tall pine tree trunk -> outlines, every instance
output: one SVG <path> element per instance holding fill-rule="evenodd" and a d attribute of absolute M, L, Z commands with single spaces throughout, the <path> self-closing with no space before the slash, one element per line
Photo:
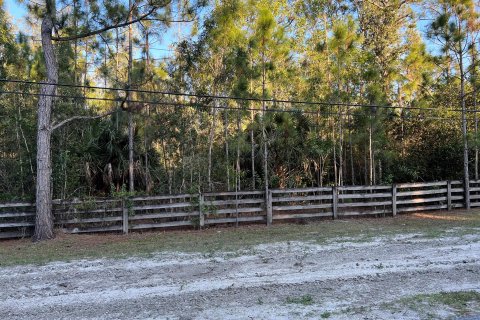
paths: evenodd
<path fill-rule="evenodd" d="M 144 163 L 145 167 L 144 171 L 145 179 L 145 190 L 148 195 L 152 191 L 153 185 L 152 180 L 150 176 L 149 163 L 148 153 L 149 147 L 148 134 L 150 114 L 150 109 L 148 104 L 145 108 L 144 131 Z M 150 59 L 149 50 L 150 46 L 149 41 L 149 31 L 147 31 L 145 38 L 145 55 L 146 61 L 145 60 L 146 67 L 146 71 L 148 78 L 150 75 Z M 183 176 L 183 170 L 184 162 L 182 157 L 182 178 Z"/>
<path fill-rule="evenodd" d="M 338 173 L 336 149 L 336 142 L 335 129 L 335 125 L 334 116 L 332 116 L 332 135 L 333 151 L 333 155 L 332 160 L 333 158 L 334 174 L 334 186 L 338 186 Z"/>
<path fill-rule="evenodd" d="M 85 39 L 85 62 L 84 66 L 82 79 L 82 83 L 85 87 L 83 89 L 83 96 L 86 97 L 86 93 L 87 87 L 86 89 L 87 84 L 88 70 L 88 61 L 89 57 L 88 52 L 88 39 L 89 38 Z M 85 105 L 86 107 L 86 104 Z"/>
<path fill-rule="evenodd" d="M 461 87 L 460 97 L 461 109 L 462 125 L 463 147 L 463 156 L 464 190 L 464 200 L 466 210 L 470 209 L 470 201 L 469 182 L 468 151 L 467 128 L 466 110 L 465 95 L 465 75 L 463 63 L 462 44 L 463 43 L 459 43 L 459 60 Z"/>
<path fill-rule="evenodd" d="M 241 182 L 240 171 L 241 173 L 240 166 L 240 149 L 241 129 L 241 122 L 240 113 L 241 112 L 237 111 L 237 132 L 236 151 L 237 155 L 236 156 L 236 177 L 235 181 L 236 185 L 236 191 L 239 191 L 241 186 Z"/>
<path fill-rule="evenodd" d="M 212 122 L 210 128 L 208 143 L 208 160 L 207 177 L 208 187 L 209 191 L 213 191 L 213 184 L 211 176 L 212 174 L 212 154 L 213 144 L 215 136 L 216 117 L 217 115 L 218 105 L 218 101 L 216 98 L 214 101 L 213 116 Z"/>
<path fill-rule="evenodd" d="M 344 182 L 343 175 L 344 177 L 344 171 L 343 150 L 344 152 L 343 145 L 343 140 L 344 142 L 343 135 L 343 127 L 342 120 L 343 122 L 342 112 L 342 108 L 338 108 L 340 109 L 339 114 L 339 164 L 338 169 L 339 167 L 338 176 L 338 182 L 340 186 L 342 186 Z"/>
<path fill-rule="evenodd" d="M 225 149 L 226 165 L 226 173 L 227 191 L 230 191 L 230 173 L 229 152 L 228 133 L 228 120 L 229 122 L 228 115 L 228 110 L 224 110 L 224 138 L 225 146 L 224 144 Z"/>
<path fill-rule="evenodd" d="M 76 84 L 78 83 L 77 79 L 77 75 L 78 53 L 78 39 L 75 39 L 74 42 L 74 84 Z M 77 1 L 75 0 L 73 1 L 74 27 L 74 31 L 75 33 L 78 32 L 78 22 L 76 16 L 77 18 Z"/>
<path fill-rule="evenodd" d="M 134 192 L 134 140 L 133 115 L 130 103 L 127 104 L 129 110 L 128 113 L 128 142 L 129 166 L 128 164 L 129 172 L 129 192 Z M 128 27 L 128 85 L 128 89 L 131 89 L 132 83 L 132 78 L 131 80 L 132 72 L 133 57 L 132 30 L 132 23 Z M 129 11 L 130 9 L 129 17 L 129 21 L 132 22 L 132 0 L 129 0 Z M 128 100 L 132 99 L 130 98 L 130 90 L 127 94 Z"/>
<path fill-rule="evenodd" d="M 369 179 L 368 183 L 369 185 L 373 185 L 374 178 L 374 174 L 373 170 L 374 166 L 373 159 L 373 151 L 372 132 L 373 128 L 372 123 L 371 117 L 370 116 L 369 133 L 369 141 L 368 145 L 369 145 L 368 149 L 369 157 L 369 173 L 368 177 Z"/>
<path fill-rule="evenodd" d="M 251 126 L 250 133 L 251 153 L 251 165 L 252 179 L 251 186 L 252 184 L 252 189 L 255 190 L 255 183 L 256 185 L 255 176 L 255 143 L 253 127 L 254 123 L 254 114 L 253 110 L 251 110 L 250 114 Z"/>
<path fill-rule="evenodd" d="M 54 97 L 52 95 L 56 95 L 56 85 L 58 82 L 58 67 L 52 39 L 53 20 L 51 15 L 47 14 L 42 21 L 41 30 L 41 36 L 47 75 L 47 85 L 42 85 L 40 90 L 41 94 L 39 98 L 38 105 L 37 134 L 37 168 L 36 191 L 36 212 L 35 231 L 33 237 L 33 241 L 38 241 L 54 238 L 54 224 L 52 210 L 52 199 L 51 176 L 52 172 L 51 159 L 51 114 Z M 55 13 L 54 5 L 46 3 L 51 6 L 50 12 Z"/>
<path fill-rule="evenodd" d="M 354 163 L 353 144 L 352 140 L 353 128 L 353 123 L 352 125 L 351 115 L 349 115 L 349 124 L 350 122 L 349 137 L 350 160 L 351 172 L 351 184 L 354 185 L 355 185 L 355 172 Z"/>
<path fill-rule="evenodd" d="M 268 167 L 268 146 L 265 119 L 266 121 L 266 104 L 265 100 L 266 96 L 266 67 L 265 52 L 265 48 L 263 45 L 262 56 L 262 70 L 263 68 L 262 77 L 262 128 L 263 150 L 263 160 L 264 182 L 264 190 L 267 197 L 268 193 L 269 184 Z M 265 38 L 264 41 L 265 43 Z"/>
<path fill-rule="evenodd" d="M 254 114 L 253 107 L 251 111 L 250 109 L 250 122 L 251 126 L 250 131 L 251 153 L 251 164 L 252 182 L 251 184 L 252 190 L 255 190 L 256 181 L 255 170 L 255 147 L 254 130 L 253 125 L 254 127 Z M 250 94 L 254 93 L 253 92 L 252 81 L 249 81 L 250 90 Z"/>
<path fill-rule="evenodd" d="M 473 89 L 473 98 L 474 118 L 475 150 L 475 180 L 479 180 L 479 161 L 478 136 L 478 125 L 477 102 L 477 88 L 476 57 L 476 53 L 475 44 L 473 41 L 471 45 L 472 55 L 472 63 L 473 69 L 472 67 Z"/>

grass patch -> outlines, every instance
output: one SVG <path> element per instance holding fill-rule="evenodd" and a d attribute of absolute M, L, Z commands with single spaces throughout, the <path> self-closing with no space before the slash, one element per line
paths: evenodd
<path fill-rule="evenodd" d="M 467 303 L 474 302 L 480 304 L 480 293 L 475 291 L 467 291 L 464 292 L 440 293 L 431 297 L 435 301 L 442 303 L 451 307 L 460 310 L 464 308 Z"/>
<path fill-rule="evenodd" d="M 475 291 L 460 291 L 456 292 L 441 292 L 436 294 L 426 295 L 420 295 L 416 297 L 419 301 L 426 303 L 430 305 L 445 305 L 453 309 L 458 313 L 462 314 L 466 314 L 472 311 L 480 311 L 480 293 Z"/>
<path fill-rule="evenodd" d="M 286 302 L 290 304 L 299 304 L 307 306 L 308 305 L 312 305 L 314 302 L 312 296 L 308 295 L 304 295 L 300 297 L 287 297 Z"/>
<path fill-rule="evenodd" d="M 480 209 L 467 212 L 459 211 L 442 212 L 426 215 L 400 215 L 393 218 L 369 218 L 317 221 L 306 224 L 276 224 L 270 227 L 255 225 L 236 228 L 214 228 L 201 231 L 181 231 L 132 233 L 128 235 L 112 234 L 70 235 L 58 233 L 57 239 L 34 244 L 28 239 L 0 241 L 0 266 L 27 264 L 42 264 L 54 261 L 65 261 L 89 258 L 120 258 L 132 256 L 149 256 L 158 252 L 192 252 L 201 253 L 208 256 L 220 251 L 233 253 L 243 250 L 250 250 L 254 245 L 269 243 L 293 241 L 312 241 L 319 244 L 323 244 L 335 239 L 335 241 L 367 241 L 375 237 L 385 237 L 403 234 L 421 234 L 427 237 L 436 237 L 472 234 L 478 234 L 480 227 Z"/>
<path fill-rule="evenodd" d="M 461 315 L 466 315 L 472 313 L 476 313 L 480 312 L 480 293 L 475 291 L 458 291 L 454 292 L 443 292 L 432 294 L 421 294 L 401 299 L 397 302 L 388 304 L 384 304 L 384 308 L 396 311 L 400 311 L 408 309 L 416 312 L 420 318 L 431 319 L 447 318 L 449 319 Z M 450 317 L 445 314 L 438 314 L 438 310 L 444 310 L 446 306 L 449 308 L 448 312 L 453 314 Z"/>

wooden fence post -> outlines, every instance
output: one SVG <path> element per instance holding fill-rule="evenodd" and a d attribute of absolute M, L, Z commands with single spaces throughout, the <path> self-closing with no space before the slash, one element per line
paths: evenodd
<path fill-rule="evenodd" d="M 128 224 L 129 223 L 128 218 L 128 209 L 125 204 L 125 199 L 122 199 L 122 228 L 123 234 L 128 234 L 129 227 Z"/>
<path fill-rule="evenodd" d="M 451 186 L 451 182 L 449 179 L 447 182 L 447 210 L 451 210 L 452 206 L 451 191 L 452 187 Z"/>
<path fill-rule="evenodd" d="M 205 224 L 204 211 L 203 213 L 204 207 L 204 195 L 200 193 L 199 196 L 199 227 L 202 228 L 203 228 Z"/>
<path fill-rule="evenodd" d="M 395 216 L 396 216 L 397 212 L 397 186 L 398 185 L 394 184 L 392 186 L 392 215 Z"/>
<path fill-rule="evenodd" d="M 336 186 L 332 186 L 332 207 L 333 219 L 337 219 L 338 217 L 338 191 Z"/>
<path fill-rule="evenodd" d="M 267 226 L 269 226 L 272 224 L 273 220 L 273 207 L 272 203 L 273 201 L 272 196 L 272 191 L 270 190 L 269 189 L 266 193 L 266 200 Z"/>
<path fill-rule="evenodd" d="M 470 204 L 471 206 L 470 197 L 470 179 L 468 178 L 466 179 L 464 179 L 464 181 L 463 185 L 465 209 L 468 210 L 470 210 Z"/>

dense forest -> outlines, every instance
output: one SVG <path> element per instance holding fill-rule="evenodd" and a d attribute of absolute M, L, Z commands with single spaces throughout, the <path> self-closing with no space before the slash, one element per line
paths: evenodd
<path fill-rule="evenodd" d="M 51 147 L 51 185 L 51 192 L 54 198 L 101 196 L 123 193 L 151 194 L 336 185 L 361 185 L 463 178 L 465 155 L 468 159 L 471 178 L 478 179 L 478 96 L 479 2 L 464 0 L 362 0 L 342 1 L 305 0 L 127 1 L 117 0 L 63 1 L 22 2 L 28 11 L 23 28 L 15 24 L 0 0 L 0 201 L 35 198 L 40 134 L 45 128 Z M 56 70 L 57 84 L 52 92 L 42 82 L 50 82 Z M 50 101 L 52 110 L 48 114 L 41 111 Z M 52 66 L 47 65 L 49 53 L 54 58 Z M 53 45 L 48 51 L 48 36 Z"/>

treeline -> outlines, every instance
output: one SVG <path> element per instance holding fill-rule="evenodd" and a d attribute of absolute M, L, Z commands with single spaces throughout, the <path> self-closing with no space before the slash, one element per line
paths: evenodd
<path fill-rule="evenodd" d="M 149 194 L 228 190 L 261 189 L 267 184 L 271 187 L 292 187 L 371 184 L 458 179 L 463 175 L 462 105 L 466 110 L 471 178 L 478 178 L 478 124 L 476 112 L 478 79 L 478 1 L 407 1 L 403 0 L 339 1 L 235 0 L 188 3 L 182 2 L 162 3 L 154 16 L 130 26 L 113 28 L 91 36 L 74 38 L 79 34 L 88 34 L 92 24 L 118 24 L 139 11 L 144 3 L 140 1 L 73 1 L 57 6 L 60 36 L 74 40 L 54 42 L 58 63 L 58 86 L 53 105 L 52 124 L 77 116 L 100 118 L 72 120 L 52 132 L 52 196 L 62 198 L 118 194 L 129 191 L 129 167 L 131 163 L 135 192 Z M 39 34 L 43 7 L 28 3 L 30 30 L 15 30 L 5 11 L 0 10 L 0 167 L 0 200 L 29 199 L 35 196 L 38 84 L 46 79 L 46 68 Z M 133 161 L 129 161 L 129 135 L 133 144 Z M 125 89 L 121 90 L 100 89 L 93 86 Z M 5 79 L 26 80 L 22 82 L 2 81 Z"/>

